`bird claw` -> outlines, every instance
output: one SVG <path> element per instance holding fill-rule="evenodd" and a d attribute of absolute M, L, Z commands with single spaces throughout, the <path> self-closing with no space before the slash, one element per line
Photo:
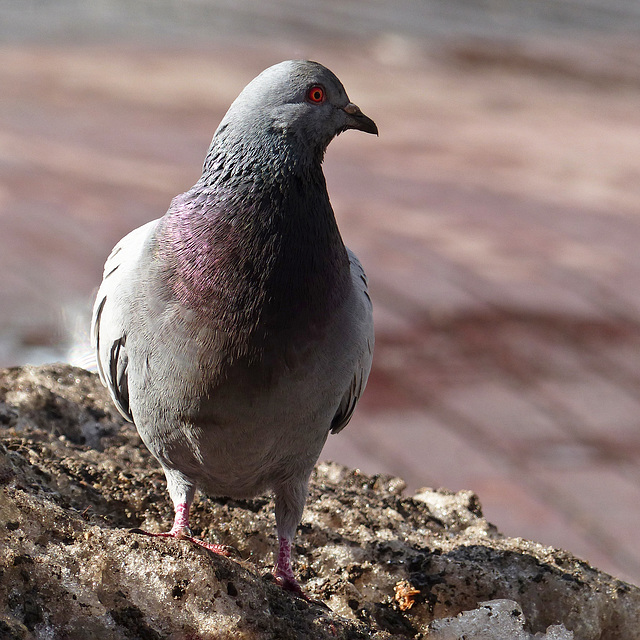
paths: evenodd
<path fill-rule="evenodd" d="M 291 593 L 299 597 L 306 599 L 306 596 L 295 578 L 281 574 L 275 574 L 275 581 L 282 589 Z"/>
<path fill-rule="evenodd" d="M 205 541 L 194 538 L 191 536 L 183 536 L 182 539 L 186 540 L 211 552 L 217 555 L 221 555 L 227 557 L 232 557 L 241 558 L 240 552 L 234 547 L 230 545 L 225 545 L 214 543 L 209 543 Z"/>
<path fill-rule="evenodd" d="M 238 558 L 242 558 L 240 553 L 234 546 L 211 543 L 192 537 L 189 528 L 184 528 L 179 530 L 161 533 L 152 533 L 139 528 L 134 528 L 129 530 L 130 533 L 140 534 L 152 537 L 156 537 L 171 538 L 188 541 L 217 555 L 228 557 L 234 556 Z"/>
<path fill-rule="evenodd" d="M 312 598 L 304 592 L 295 578 L 277 573 L 274 578 L 276 583 L 285 591 L 289 592 L 294 596 L 307 602 L 321 607 L 327 610 L 332 610 L 324 602 Z"/>

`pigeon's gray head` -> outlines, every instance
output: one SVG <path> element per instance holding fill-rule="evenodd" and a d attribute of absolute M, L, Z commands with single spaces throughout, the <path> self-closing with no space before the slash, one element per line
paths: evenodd
<path fill-rule="evenodd" d="M 378 131 L 375 123 L 350 101 L 341 82 L 330 70 L 316 62 L 296 60 L 279 63 L 265 70 L 247 85 L 231 106 L 222 121 L 213 139 L 212 148 L 219 146 L 242 148 L 246 158 L 255 155 L 261 149 L 273 151 L 277 149 L 303 164 L 312 159 L 321 159 L 328 144 L 338 134 L 350 128 L 378 135 Z"/>

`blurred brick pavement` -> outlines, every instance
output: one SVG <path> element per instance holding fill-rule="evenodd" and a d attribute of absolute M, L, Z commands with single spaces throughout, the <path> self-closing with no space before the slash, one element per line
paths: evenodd
<path fill-rule="evenodd" d="M 145 47 L 6 47 L 0 50 L 0 300 L 0 364 L 7 365 L 57 351 L 87 311 L 109 249 L 126 231 L 164 213 L 172 197 L 195 182 L 211 135 L 228 104 L 255 73 L 278 60 L 299 55 L 323 61 L 342 78 L 352 99 L 379 123 L 380 139 L 349 133 L 332 144 L 325 165 L 331 195 L 346 241 L 360 256 L 370 276 L 377 321 L 377 351 L 370 385 L 349 429 L 328 441 L 324 456 L 374 472 L 390 472 L 406 478 L 411 491 L 425 485 L 476 491 L 488 517 L 502 532 L 565 548 L 616 575 L 640 584 L 640 110 L 640 55 L 636 47 L 617 41 L 543 43 L 518 49 L 478 43 L 427 45 L 382 36 L 347 49 L 319 43 L 179 50 Z"/>

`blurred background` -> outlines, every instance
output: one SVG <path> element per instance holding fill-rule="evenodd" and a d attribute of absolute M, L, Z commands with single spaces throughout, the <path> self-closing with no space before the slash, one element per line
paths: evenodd
<path fill-rule="evenodd" d="M 171 198 L 196 182 L 210 138 L 225 110 L 243 86 L 265 67 L 287 58 L 316 58 L 342 79 L 352 100 L 379 124 L 380 138 L 350 132 L 330 145 L 325 164 L 329 190 L 346 242 L 360 257 L 369 274 L 377 322 L 376 356 L 369 387 L 349 428 L 328 442 L 323 456 L 371 472 L 403 476 L 411 492 L 424 485 L 477 492 L 487 517 L 504 533 L 562 547 L 617 576 L 640 584 L 640 5 L 633 0 L 21 0 L 0 0 L 0 366 L 63 360 L 86 364 L 87 325 L 93 295 L 110 249 L 127 231 L 165 213 Z"/>

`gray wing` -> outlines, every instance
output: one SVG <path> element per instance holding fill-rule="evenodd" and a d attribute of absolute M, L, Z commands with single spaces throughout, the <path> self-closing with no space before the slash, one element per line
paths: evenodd
<path fill-rule="evenodd" d="M 159 220 L 154 220 L 136 229 L 123 238 L 113 249 L 105 264 L 102 283 L 98 291 L 93 310 L 91 330 L 92 345 L 95 351 L 100 379 L 108 389 L 117 408 L 126 419 L 133 422 L 129 406 L 128 373 L 127 335 L 131 320 L 132 283 L 136 281 L 136 270 L 146 247 L 155 230 Z"/>
<path fill-rule="evenodd" d="M 338 433 L 347 425 L 351 418 L 357 403 L 366 385 L 372 364 L 374 341 L 374 332 L 371 300 L 368 291 L 368 280 L 361 264 L 353 252 L 347 249 L 350 265 L 352 281 L 362 309 L 361 314 L 361 328 L 359 336 L 361 350 L 349 388 L 344 395 L 331 425 L 331 433 Z"/>

